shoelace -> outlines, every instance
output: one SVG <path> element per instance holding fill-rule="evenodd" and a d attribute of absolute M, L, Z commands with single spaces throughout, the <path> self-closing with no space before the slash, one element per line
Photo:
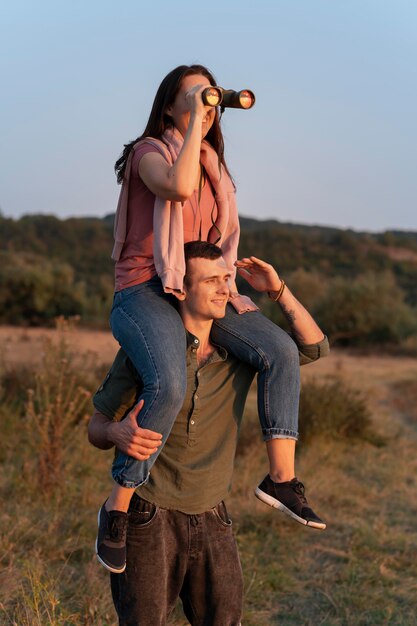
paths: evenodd
<path fill-rule="evenodd" d="M 300 481 L 298 481 L 294 483 L 293 488 L 296 493 L 300 496 L 301 501 L 305 504 L 307 504 L 307 500 L 305 496 L 305 489 L 304 484 Z"/>
<path fill-rule="evenodd" d="M 125 534 L 126 530 L 127 523 L 125 518 L 121 516 L 113 516 L 109 523 L 109 535 L 111 539 L 115 541 L 122 540 Z"/>

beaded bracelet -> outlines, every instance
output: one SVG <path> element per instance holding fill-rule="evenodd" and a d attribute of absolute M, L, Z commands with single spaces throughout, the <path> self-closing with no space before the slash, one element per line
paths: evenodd
<path fill-rule="evenodd" d="M 270 294 L 274 292 L 268 291 L 267 294 L 268 292 L 268 297 L 275 302 L 279 301 L 284 291 L 286 285 L 284 280 L 281 279 L 281 284 L 280 288 L 277 293 L 277 294 L 275 297 Z"/>

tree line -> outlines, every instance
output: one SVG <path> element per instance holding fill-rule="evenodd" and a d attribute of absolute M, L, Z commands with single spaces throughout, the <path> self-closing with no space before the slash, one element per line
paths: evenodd
<path fill-rule="evenodd" d="M 389 231 L 377 234 L 363 233 L 326 227 L 298 225 L 242 218 L 239 256 L 255 255 L 273 264 L 294 292 L 313 314 L 335 343 L 350 345 L 364 345 L 390 343 L 399 344 L 417 332 L 417 232 Z M 106 327 L 112 299 L 114 266 L 111 259 L 113 215 L 102 218 L 73 218 L 61 220 L 53 216 L 33 215 L 14 220 L 0 216 L 0 324 L 49 325 L 59 315 L 80 316 L 82 323 Z M 274 321 L 282 323 L 277 307 L 265 298 L 251 292 L 251 296 Z M 242 292 L 250 293 L 247 284 L 239 283 Z"/>

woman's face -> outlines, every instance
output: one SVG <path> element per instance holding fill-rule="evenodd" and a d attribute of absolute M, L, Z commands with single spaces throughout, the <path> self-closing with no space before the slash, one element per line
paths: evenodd
<path fill-rule="evenodd" d="M 192 108 L 202 110 L 204 114 L 202 125 L 202 139 L 206 136 L 214 121 L 216 113 L 215 107 L 204 106 L 200 91 L 193 96 L 188 93 L 198 87 L 204 88 L 212 86 L 209 81 L 204 75 L 197 74 L 186 76 L 182 81 L 181 86 L 172 105 L 166 109 L 173 121 L 174 125 L 182 135 L 184 137 L 188 127 Z"/>

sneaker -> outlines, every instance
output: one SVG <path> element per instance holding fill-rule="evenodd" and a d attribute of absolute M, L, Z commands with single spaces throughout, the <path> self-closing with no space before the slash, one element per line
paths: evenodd
<path fill-rule="evenodd" d="M 126 536 L 128 515 L 124 512 L 114 510 L 106 511 L 104 503 L 98 512 L 98 533 L 96 541 L 96 554 L 99 561 L 105 568 L 114 573 L 122 573 L 126 567 Z"/>
<path fill-rule="evenodd" d="M 284 512 L 300 523 L 315 528 L 324 530 L 327 526 L 311 509 L 304 494 L 305 489 L 304 486 L 296 477 L 289 482 L 274 483 L 268 474 L 255 491 L 255 495 L 265 503 Z"/>

